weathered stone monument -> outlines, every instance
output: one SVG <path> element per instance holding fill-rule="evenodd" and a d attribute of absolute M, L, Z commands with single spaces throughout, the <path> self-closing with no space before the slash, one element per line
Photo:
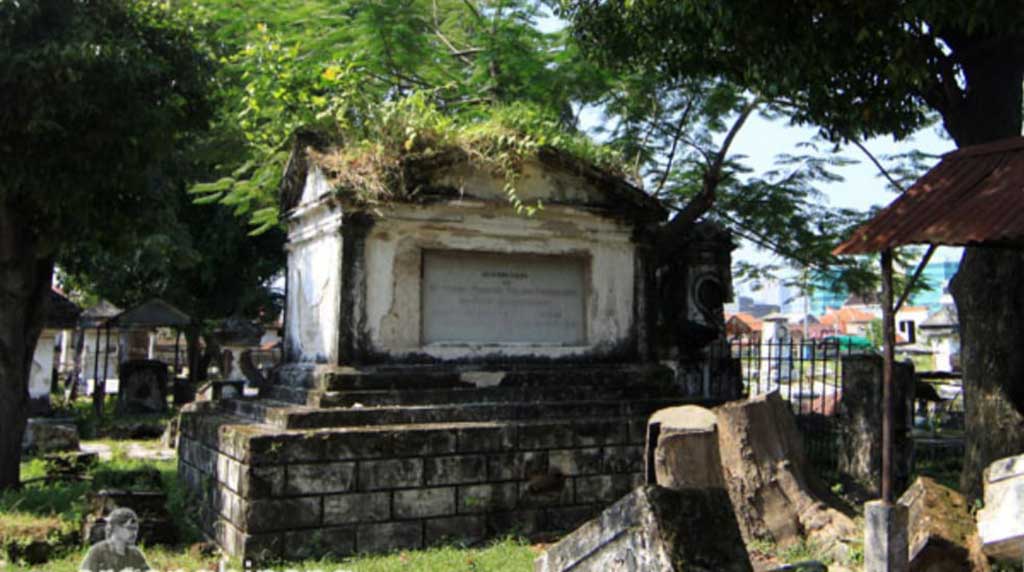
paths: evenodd
<path fill-rule="evenodd" d="M 532 217 L 519 214 L 509 204 L 502 177 L 454 152 L 404 163 L 404 185 L 384 203 L 366 205 L 352 189 L 337 188 L 323 158 L 331 152 L 298 146 L 290 161 L 281 201 L 289 229 L 285 361 L 258 399 L 224 399 L 191 405 L 180 423 L 180 472 L 199 509 L 199 523 L 228 553 L 252 558 L 307 557 L 416 548 L 450 540 L 471 541 L 510 532 L 572 530 L 641 483 L 645 424 L 648 414 L 665 406 L 716 398 L 707 382 L 690 393 L 660 361 L 658 331 L 656 235 L 667 213 L 659 203 L 631 185 L 554 150 L 542 149 L 524 162 L 516 190 L 522 202 L 544 204 Z M 707 298 L 707 312 L 720 314 L 727 291 Z"/>

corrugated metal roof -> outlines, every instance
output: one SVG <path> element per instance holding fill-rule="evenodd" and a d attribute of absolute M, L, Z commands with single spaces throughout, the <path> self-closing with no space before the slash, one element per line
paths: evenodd
<path fill-rule="evenodd" d="M 1024 243 L 1024 137 L 1016 137 L 991 143 L 967 147 L 944 155 L 941 161 L 904 193 L 869 221 L 857 229 L 850 238 L 836 248 L 833 254 L 864 254 L 909 244 L 966 245 L 1019 245 Z"/>

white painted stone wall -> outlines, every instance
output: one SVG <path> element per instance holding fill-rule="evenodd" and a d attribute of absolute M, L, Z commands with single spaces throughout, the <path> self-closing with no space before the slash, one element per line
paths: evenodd
<path fill-rule="evenodd" d="M 322 203 L 311 212 L 305 213 L 305 226 L 293 228 L 289 235 L 288 252 L 288 287 L 285 326 L 286 352 L 304 362 L 332 363 L 337 359 L 341 281 L 342 240 L 340 235 L 341 211 Z"/>
<path fill-rule="evenodd" d="M 29 397 L 33 400 L 48 398 L 51 388 L 52 372 L 54 364 L 55 346 L 60 330 L 43 329 L 36 346 L 31 367 L 29 383 Z"/>
<path fill-rule="evenodd" d="M 486 170 L 462 165 L 435 174 L 430 184 L 460 189 L 463 195 L 452 200 L 423 204 L 393 202 L 372 210 L 375 221 L 366 238 L 362 273 L 356 279 L 365 280 L 364 331 L 374 351 L 398 358 L 420 354 L 446 360 L 493 356 L 534 356 L 556 358 L 595 354 L 620 348 L 633 334 L 636 248 L 631 239 L 633 229 L 628 223 L 598 213 L 593 206 L 608 203 L 608 197 L 569 174 L 528 162 L 518 185 L 519 197 L 532 206 L 540 199 L 545 206 L 532 217 L 514 213 L 503 190 L 504 181 Z M 422 252 L 432 250 L 571 257 L 584 263 L 584 304 L 585 334 L 578 345 L 548 345 L 533 343 L 474 344 L 470 343 L 424 343 L 422 321 Z M 285 325 L 285 348 L 288 361 L 337 363 L 342 290 L 342 208 L 333 197 L 330 184 L 316 167 L 310 168 L 301 200 L 289 217 L 288 284 Z"/>

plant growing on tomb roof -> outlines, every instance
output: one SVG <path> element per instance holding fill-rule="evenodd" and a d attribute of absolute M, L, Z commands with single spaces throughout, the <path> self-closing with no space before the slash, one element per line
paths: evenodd
<path fill-rule="evenodd" d="M 415 194 L 417 190 L 407 178 L 407 165 L 411 162 L 454 154 L 483 169 L 490 169 L 504 178 L 504 189 L 510 203 L 518 213 L 533 214 L 542 204 L 528 205 L 518 197 L 516 187 L 524 160 L 546 147 L 556 148 L 610 172 L 622 174 L 622 163 L 617 152 L 609 147 L 598 145 L 583 135 L 568 133 L 559 126 L 557 119 L 535 106 L 524 104 L 492 106 L 472 114 L 450 115 L 442 112 L 433 101 L 433 93 L 416 92 L 404 98 L 367 109 L 364 122 L 334 132 L 339 145 L 327 151 L 310 151 L 318 163 L 327 169 L 333 182 L 342 193 L 350 193 L 359 203 L 374 204 L 395 198 L 395 193 Z"/>

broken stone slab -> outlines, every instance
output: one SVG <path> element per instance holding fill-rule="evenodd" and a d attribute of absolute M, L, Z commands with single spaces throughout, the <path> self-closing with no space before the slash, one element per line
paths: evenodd
<path fill-rule="evenodd" d="M 826 554 L 838 560 L 845 560 L 850 553 L 850 544 L 856 541 L 858 530 L 850 517 L 825 502 L 827 494 L 809 470 L 800 434 L 790 405 L 775 392 L 720 406 L 715 409 L 722 470 L 728 492 L 736 511 L 736 518 L 745 541 L 769 540 L 783 547 L 807 539 L 816 543 Z"/>
<path fill-rule="evenodd" d="M 722 474 L 716 416 L 712 411 L 698 406 L 683 406 L 659 410 L 648 421 L 648 437 L 653 438 L 657 435 L 654 450 L 653 466 L 655 483 L 666 488 L 677 490 L 692 488 L 725 488 Z M 651 444 L 648 444 L 647 451 L 651 451 Z"/>
<path fill-rule="evenodd" d="M 638 488 L 550 548 L 535 560 L 534 572 L 675 572 L 690 571 L 751 572 L 752 567 L 727 494 L 723 489 L 690 489 L 677 491 L 652 485 L 645 485 Z"/>
<path fill-rule="evenodd" d="M 993 559 L 1014 561 L 1018 563 L 1024 558 L 1024 454 L 996 460 L 983 471 L 985 507 L 977 513 L 977 527 L 984 553 Z"/>
<path fill-rule="evenodd" d="M 72 420 L 64 419 L 36 418 L 29 418 L 22 442 L 22 447 L 25 452 L 43 454 L 55 452 L 79 450 L 79 435 L 77 427 Z"/>
<path fill-rule="evenodd" d="M 977 554 L 972 558 L 971 546 L 977 530 L 965 497 L 958 492 L 942 485 L 927 477 L 919 477 L 897 501 L 908 509 L 908 526 L 907 530 L 909 567 L 910 572 L 956 572 L 976 570 L 985 566 L 984 558 Z"/>

